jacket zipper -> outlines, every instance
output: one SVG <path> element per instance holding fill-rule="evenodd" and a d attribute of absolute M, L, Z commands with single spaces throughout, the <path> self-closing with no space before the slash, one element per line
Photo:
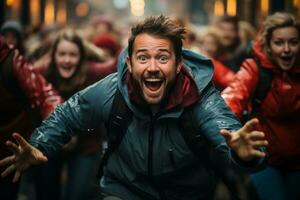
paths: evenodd
<path fill-rule="evenodd" d="M 152 116 L 150 123 L 149 135 L 148 142 L 148 177 L 151 179 L 153 175 L 153 126 L 154 120 Z"/>
<path fill-rule="evenodd" d="M 151 117 L 149 132 L 148 151 L 148 175 L 149 179 L 152 183 L 154 188 L 158 193 L 160 197 L 159 199 L 162 200 L 166 199 L 165 196 L 165 195 L 161 189 L 156 186 L 154 182 L 151 181 L 153 181 L 152 177 L 153 179 L 153 145 L 154 123 L 155 120 L 154 117 Z"/>

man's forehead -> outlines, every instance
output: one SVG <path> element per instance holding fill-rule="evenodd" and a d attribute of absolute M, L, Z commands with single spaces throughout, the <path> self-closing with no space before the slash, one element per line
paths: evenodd
<path fill-rule="evenodd" d="M 135 40 L 133 46 L 134 52 L 143 52 L 152 51 L 169 52 L 173 51 L 171 40 L 157 36 L 153 36 L 148 34 L 140 34 L 142 35 L 138 35 Z"/>

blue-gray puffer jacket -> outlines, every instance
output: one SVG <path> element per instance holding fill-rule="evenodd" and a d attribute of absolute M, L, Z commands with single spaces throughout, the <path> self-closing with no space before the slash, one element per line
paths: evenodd
<path fill-rule="evenodd" d="M 193 153 L 183 138 L 179 128 L 179 119 L 185 108 L 177 107 L 167 112 L 159 113 L 153 116 L 130 102 L 125 79 L 127 68 L 125 62 L 127 51 L 125 50 L 120 56 L 118 64 L 118 73 L 112 74 L 71 97 L 68 101 L 59 106 L 35 131 L 31 138 L 30 143 L 38 148 L 47 155 L 51 154 L 59 149 L 75 134 L 92 130 L 108 120 L 115 92 L 118 87 L 126 102 L 133 113 L 133 118 L 117 150 L 111 154 L 104 170 L 104 175 L 99 183 L 103 193 L 112 194 L 126 200 L 164 199 L 171 200 L 187 200 L 212 199 L 215 187 L 215 180 L 214 171 L 207 166 L 207 156 L 200 158 Z M 239 161 L 229 149 L 224 139 L 219 133 L 220 129 L 236 130 L 240 128 L 240 124 L 226 105 L 218 92 L 211 83 L 213 70 L 211 62 L 204 58 L 187 50 L 183 50 L 184 63 L 192 73 L 202 99 L 193 106 L 192 112 L 199 133 L 212 147 L 211 160 L 222 168 L 233 164 L 238 166 L 247 168 L 246 164 Z M 257 166 L 263 162 L 259 159 L 253 166 Z"/>

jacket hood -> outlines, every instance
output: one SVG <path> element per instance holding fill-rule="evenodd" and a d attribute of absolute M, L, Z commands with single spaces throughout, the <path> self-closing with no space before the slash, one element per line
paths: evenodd
<path fill-rule="evenodd" d="M 252 52 L 255 57 L 261 62 L 262 66 L 266 67 L 267 68 L 273 68 L 274 65 L 268 57 L 266 53 L 264 52 L 263 47 L 261 43 L 260 37 L 258 36 L 255 41 L 253 45 Z"/>
<path fill-rule="evenodd" d="M 184 65 L 189 72 L 191 76 L 194 80 L 198 89 L 199 95 L 203 91 L 206 86 L 212 81 L 213 71 L 213 66 L 212 62 L 208 59 L 200 55 L 195 53 L 188 50 L 183 49 L 183 54 L 182 52 L 183 57 Z M 125 48 L 121 53 L 119 57 L 117 68 L 118 72 L 118 87 L 125 100 L 128 104 L 130 107 L 130 103 L 128 95 L 128 91 L 126 82 L 127 66 L 126 62 L 126 58 L 128 54 L 127 48 Z"/>

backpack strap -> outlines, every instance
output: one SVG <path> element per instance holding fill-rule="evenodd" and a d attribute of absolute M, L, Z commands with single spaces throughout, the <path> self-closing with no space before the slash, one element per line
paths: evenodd
<path fill-rule="evenodd" d="M 121 142 L 123 137 L 126 133 L 127 132 L 127 128 L 132 119 L 132 112 L 128 107 L 123 97 L 118 88 L 117 87 L 113 101 L 112 105 L 108 122 L 106 124 L 108 139 L 108 146 L 100 162 L 98 173 L 97 177 L 100 178 L 102 177 L 104 167 L 106 164 L 110 155 L 117 149 Z"/>
<path fill-rule="evenodd" d="M 261 62 L 257 59 L 255 57 L 254 61 L 255 60 L 258 70 L 258 80 L 256 88 L 253 96 L 253 100 L 252 104 L 253 110 L 255 110 L 259 108 L 262 102 L 266 96 L 271 86 L 272 81 L 273 79 L 273 75 L 271 70 L 262 66 Z"/>
<path fill-rule="evenodd" d="M 258 79 L 257 84 L 255 90 L 253 94 L 252 103 L 252 112 L 249 112 L 248 108 L 243 111 L 243 115 L 241 120 L 242 124 L 246 123 L 251 117 L 252 113 L 253 113 L 258 110 L 262 102 L 265 98 L 271 86 L 272 81 L 273 79 L 273 75 L 271 70 L 262 66 L 261 62 L 256 58 L 253 58 L 255 64 L 256 64 L 258 71 Z"/>

